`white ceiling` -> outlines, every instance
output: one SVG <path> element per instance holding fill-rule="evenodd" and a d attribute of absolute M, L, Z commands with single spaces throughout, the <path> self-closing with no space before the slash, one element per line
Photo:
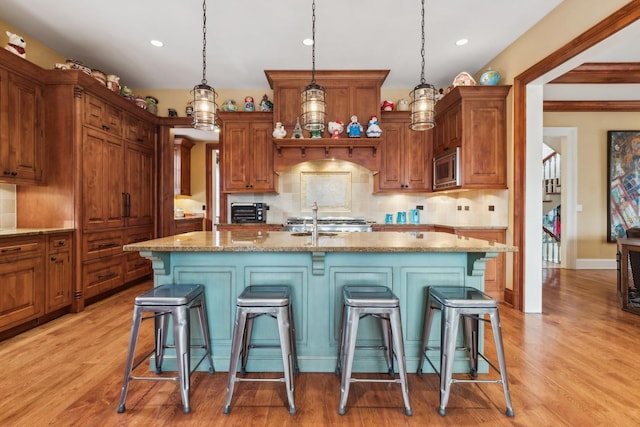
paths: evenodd
<path fill-rule="evenodd" d="M 2 0 L 0 4 L 0 18 L 67 57 L 82 61 L 87 66 L 120 75 L 122 83 L 133 88 L 158 89 L 187 89 L 201 82 L 202 76 L 202 2 L 194 0 L 112 0 L 101 2 L 82 0 Z M 263 69 L 311 69 L 311 48 L 303 45 L 301 40 L 311 36 L 311 0 L 248 0 L 222 1 L 208 0 L 207 8 L 207 81 L 217 89 L 242 89 L 265 88 L 268 84 Z M 316 0 L 316 69 L 391 69 L 384 88 L 411 88 L 420 82 L 420 0 Z M 426 81 L 440 87 L 447 87 L 460 71 L 475 74 L 489 61 L 559 4 L 563 0 L 493 0 L 489 2 L 474 0 L 426 0 Z M 165 43 L 164 48 L 155 48 L 148 42 L 157 38 Z M 470 40 L 466 46 L 456 47 L 455 41 L 464 37 Z"/>

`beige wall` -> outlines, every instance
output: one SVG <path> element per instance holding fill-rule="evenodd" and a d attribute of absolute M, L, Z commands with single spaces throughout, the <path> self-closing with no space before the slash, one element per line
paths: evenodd
<path fill-rule="evenodd" d="M 4 31 L 9 31 L 19 35 L 27 42 L 26 46 L 27 60 L 45 69 L 50 69 L 54 68 L 56 63 L 61 63 L 65 61 L 65 57 L 49 48 L 38 41 L 30 37 L 28 32 L 14 27 L 1 20 L 0 21 L 0 40 L 4 40 L 1 44 L 3 48 L 9 40 Z"/>
<path fill-rule="evenodd" d="M 606 241 L 607 224 L 607 130 L 633 130 L 638 129 L 640 121 L 640 113 L 544 113 L 544 127 L 576 127 L 578 135 L 577 182 L 577 202 L 583 206 L 583 210 L 577 215 L 578 223 L 577 258 L 582 259 L 610 259 L 615 258 L 616 246 Z"/>

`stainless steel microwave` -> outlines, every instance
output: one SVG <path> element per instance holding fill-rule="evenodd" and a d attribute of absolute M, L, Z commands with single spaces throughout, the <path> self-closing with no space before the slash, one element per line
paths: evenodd
<path fill-rule="evenodd" d="M 460 147 L 456 147 L 455 151 L 450 152 L 440 155 L 433 160 L 433 188 L 434 190 L 458 187 L 461 183 L 460 152 Z"/>

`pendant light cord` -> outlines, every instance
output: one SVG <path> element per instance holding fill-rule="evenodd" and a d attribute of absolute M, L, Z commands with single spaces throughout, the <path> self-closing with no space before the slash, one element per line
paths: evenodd
<path fill-rule="evenodd" d="M 315 26 L 316 22 L 315 9 L 316 8 L 315 4 L 315 0 L 312 3 L 312 70 L 311 83 L 313 84 L 317 83 L 315 81 Z"/>
<path fill-rule="evenodd" d="M 421 47 L 421 54 L 422 60 L 421 67 L 421 84 L 426 84 L 425 75 L 425 0 L 422 0 L 421 19 L 422 30 Z"/>
<path fill-rule="evenodd" d="M 203 60 L 202 61 L 202 84 L 205 85 L 207 84 L 206 73 L 206 30 L 207 32 L 206 23 L 206 0 L 203 0 L 203 45 L 202 56 Z"/>

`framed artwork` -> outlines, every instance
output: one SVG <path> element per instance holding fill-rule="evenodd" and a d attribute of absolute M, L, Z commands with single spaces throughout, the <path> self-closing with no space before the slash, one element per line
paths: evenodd
<path fill-rule="evenodd" d="M 620 131 L 614 130 L 607 132 L 608 211 L 607 220 L 607 242 L 616 242 L 617 237 L 626 237 L 626 230 L 632 227 L 640 227 L 640 130 L 632 131 Z"/>

